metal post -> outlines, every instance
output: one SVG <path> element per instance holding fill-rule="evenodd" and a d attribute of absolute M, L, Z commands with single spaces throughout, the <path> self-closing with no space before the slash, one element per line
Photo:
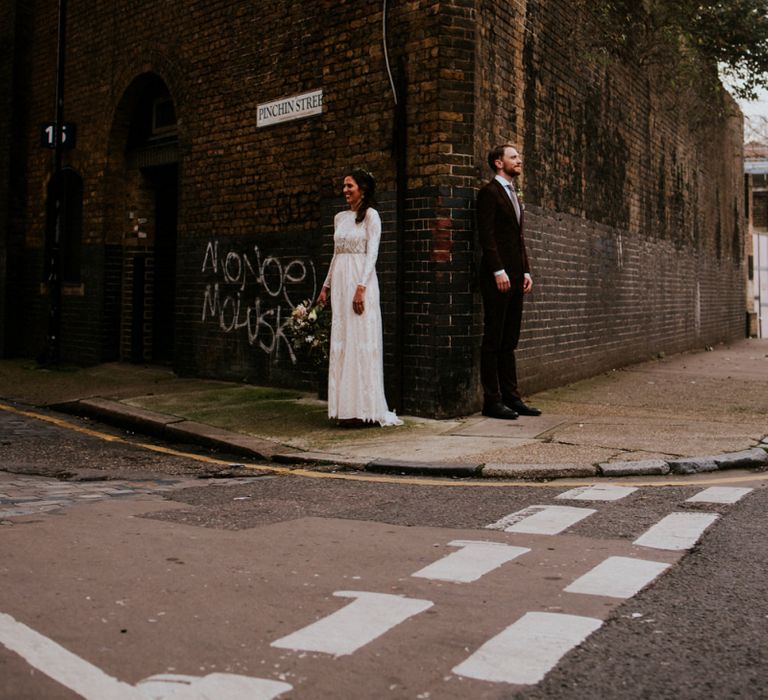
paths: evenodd
<path fill-rule="evenodd" d="M 53 170 L 55 206 L 55 222 L 53 236 L 50 247 L 49 272 L 48 278 L 49 310 L 47 341 L 44 357 L 45 364 L 54 365 L 58 364 L 60 357 L 61 302 L 61 245 L 63 230 L 63 201 L 64 197 L 62 171 L 64 107 L 64 83 L 66 28 L 67 0 L 59 0 L 58 15 L 58 44 L 56 78 L 56 93 L 54 143 L 54 165 Z"/>

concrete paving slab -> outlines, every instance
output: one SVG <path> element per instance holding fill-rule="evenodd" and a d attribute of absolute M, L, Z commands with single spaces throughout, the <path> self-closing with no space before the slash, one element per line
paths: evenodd
<path fill-rule="evenodd" d="M 665 453 L 678 456 L 703 454 L 707 455 L 741 450 L 754 447 L 758 425 L 750 425 L 742 421 L 732 423 L 681 419 L 670 416 L 656 416 L 597 417 L 567 423 L 552 430 L 551 435 L 554 440 L 580 445 L 588 444 L 627 450 Z"/>
<path fill-rule="evenodd" d="M 451 432 L 454 436 L 516 438 L 535 438 L 571 419 L 564 416 L 545 415 L 537 417 L 523 416 L 511 421 L 486 418 Z"/>
<path fill-rule="evenodd" d="M 616 459 L 621 459 L 622 451 L 616 449 L 590 445 L 578 445 L 562 443 L 550 439 L 542 440 L 531 439 L 516 445 L 509 439 L 500 449 L 497 445 L 487 444 L 485 450 L 473 455 L 473 459 L 486 463 L 523 464 L 568 464 L 591 465 Z M 465 440 L 470 438 L 459 438 Z M 485 439 L 490 443 L 490 439 Z"/>
<path fill-rule="evenodd" d="M 408 461 L 433 462 L 438 459 L 446 463 L 484 463 L 483 455 L 489 450 L 504 452 L 511 448 L 532 444 L 536 441 L 530 439 L 508 438 L 464 437 L 445 435 L 423 435 L 400 437 L 394 434 L 388 439 L 384 440 L 337 444 L 327 451 L 354 459 L 365 459 L 366 463 L 377 458 Z"/>
<path fill-rule="evenodd" d="M 660 361 L 636 366 L 635 371 L 645 371 L 649 369 L 655 374 L 664 375 L 673 374 L 677 376 L 732 380 L 736 379 L 749 382 L 765 379 L 768 362 L 768 358 L 759 341 L 742 344 L 738 343 L 728 348 L 718 347 L 714 356 L 708 352 L 694 352 L 670 356 Z"/>

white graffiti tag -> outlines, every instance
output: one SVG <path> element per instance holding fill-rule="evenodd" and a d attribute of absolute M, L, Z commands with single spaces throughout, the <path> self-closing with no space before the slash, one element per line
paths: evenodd
<path fill-rule="evenodd" d="M 275 256 L 262 257 L 259 247 L 255 245 L 248 251 L 227 250 L 225 254 L 220 253 L 219 241 L 209 241 L 206 247 L 201 272 L 216 278 L 205 284 L 201 321 L 214 320 L 223 333 L 244 332 L 249 344 L 257 347 L 277 360 L 282 346 L 286 348 L 292 363 L 296 362 L 295 354 L 285 333 L 285 329 L 290 320 L 292 309 L 306 297 L 308 288 L 313 299 L 317 292 L 316 268 L 311 258 L 293 258 L 286 262 Z"/>

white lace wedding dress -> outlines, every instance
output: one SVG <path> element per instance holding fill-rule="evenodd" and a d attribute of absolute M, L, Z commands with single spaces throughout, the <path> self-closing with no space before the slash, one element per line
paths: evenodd
<path fill-rule="evenodd" d="M 349 210 L 338 213 L 334 220 L 334 253 L 324 285 L 331 288 L 332 321 L 329 359 L 328 408 L 329 418 L 344 419 L 356 418 L 386 426 L 402 425 L 402 421 L 388 408 L 385 396 L 383 376 L 383 342 L 378 280 L 375 269 L 381 234 L 381 221 L 377 210 L 369 208 L 363 221 L 359 224 L 355 223 L 356 212 Z M 358 283 L 366 286 L 363 315 L 354 314 L 352 303 Z"/>

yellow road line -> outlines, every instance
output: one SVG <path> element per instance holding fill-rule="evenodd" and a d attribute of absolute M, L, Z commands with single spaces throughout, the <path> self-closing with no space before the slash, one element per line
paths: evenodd
<path fill-rule="evenodd" d="M 497 488 L 523 487 L 530 488 L 554 488 L 582 486 L 592 483 L 619 483 L 626 486 L 645 487 L 665 487 L 688 486 L 751 482 L 768 480 L 768 473 L 740 476 L 702 478 L 698 475 L 693 475 L 688 479 L 667 480 L 660 482 L 629 481 L 603 478 L 574 480 L 560 479 L 548 482 L 511 481 L 452 479 L 433 477 L 388 476 L 384 475 L 339 473 L 252 463 L 238 462 L 248 469 L 284 475 L 300 476 L 318 479 L 332 479 L 378 483 L 403 483 L 433 486 Z M 122 437 L 112 435 L 81 426 L 60 418 L 19 409 L 0 402 L 0 410 L 21 415 L 53 424 L 59 427 L 110 442 L 120 443 L 154 452 L 201 462 L 226 466 L 232 465 L 232 460 L 223 460 L 147 443 L 130 441 Z"/>
<path fill-rule="evenodd" d="M 0 409 L 13 413 L 50 423 L 69 430 L 107 441 L 120 443 L 136 447 L 140 447 L 154 452 L 187 458 L 202 462 L 226 465 L 232 465 L 232 460 L 221 460 L 211 457 L 184 452 L 171 448 L 139 442 L 133 442 L 119 436 L 115 436 L 78 425 L 64 419 L 19 409 L 0 403 Z M 289 471 L 291 470 L 277 467 L 276 471 Z"/>

